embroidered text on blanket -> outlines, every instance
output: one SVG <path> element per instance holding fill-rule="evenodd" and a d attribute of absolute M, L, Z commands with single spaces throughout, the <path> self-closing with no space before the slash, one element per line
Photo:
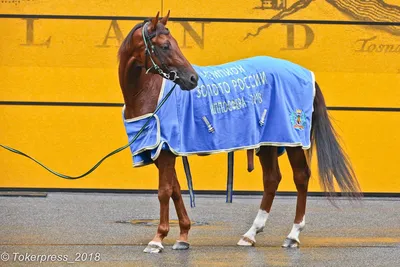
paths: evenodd
<path fill-rule="evenodd" d="M 285 60 L 268 57 L 255 57 L 221 65 L 205 67 L 193 66 L 200 75 L 197 88 L 191 91 L 174 90 L 174 92 L 149 126 L 148 134 L 131 147 L 135 167 L 148 164 L 157 159 L 161 149 L 167 149 L 179 156 L 185 156 L 194 154 L 227 152 L 244 149 L 257 148 L 263 145 L 271 145 L 280 147 L 291 146 L 301 146 L 305 149 L 310 148 L 310 134 L 315 80 L 312 72 L 300 66 Z M 142 124 L 143 117 L 135 120 L 123 121 L 130 139 Z M 160 100 L 169 90 L 173 83 L 165 79 L 160 94 Z M 302 113 L 295 113 L 300 109 Z"/>

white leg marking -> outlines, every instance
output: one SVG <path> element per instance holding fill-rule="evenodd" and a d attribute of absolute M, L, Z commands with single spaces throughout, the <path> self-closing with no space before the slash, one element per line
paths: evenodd
<path fill-rule="evenodd" d="M 252 246 L 256 242 L 255 237 L 257 233 L 262 232 L 268 218 L 269 213 L 268 213 L 264 210 L 259 210 L 255 219 L 250 229 L 244 234 L 242 240 L 241 238 L 237 244 L 237 245 L 244 246 Z M 251 242 L 248 241 L 250 240 Z"/>
<path fill-rule="evenodd" d="M 291 231 L 287 237 L 289 239 L 291 239 L 297 241 L 299 243 L 300 243 L 299 239 L 299 235 L 302 230 L 304 229 L 305 225 L 305 217 L 303 217 L 303 219 L 301 223 L 299 224 L 293 224 L 293 226 Z"/>
<path fill-rule="evenodd" d="M 305 225 L 305 217 L 303 217 L 303 219 L 300 224 L 293 224 L 292 230 L 284 241 L 282 247 L 285 248 L 299 248 L 300 246 L 299 236 L 300 232 L 304 229 Z"/>
<path fill-rule="evenodd" d="M 144 250 L 145 253 L 161 253 L 164 249 L 164 248 L 161 242 L 150 241 L 148 245 Z"/>

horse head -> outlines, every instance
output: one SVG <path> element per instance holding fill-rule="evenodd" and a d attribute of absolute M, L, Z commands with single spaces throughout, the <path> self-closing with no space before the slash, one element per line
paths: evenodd
<path fill-rule="evenodd" d="M 146 69 L 146 73 L 158 74 L 165 78 L 173 81 L 179 85 L 184 90 L 193 90 L 197 85 L 198 79 L 198 75 L 191 65 L 182 53 L 175 39 L 171 34 L 168 28 L 166 27 L 170 12 L 164 18 L 159 18 L 159 11 L 156 16 L 139 24 L 134 27 L 122 43 L 119 51 L 120 63 L 120 81 L 122 86 L 128 72 L 133 63 Z"/>

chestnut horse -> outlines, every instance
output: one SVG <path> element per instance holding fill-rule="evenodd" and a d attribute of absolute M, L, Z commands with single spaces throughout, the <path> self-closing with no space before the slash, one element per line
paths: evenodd
<path fill-rule="evenodd" d="M 163 79 L 173 80 L 183 90 L 191 90 L 197 87 L 198 75 L 187 59 L 183 55 L 176 41 L 166 27 L 169 14 L 161 19 L 157 16 L 135 26 L 126 37 L 119 50 L 119 80 L 125 102 L 124 119 L 130 119 L 154 112 L 157 104 Z M 340 189 L 352 196 L 356 196 L 359 191 L 359 186 L 349 160 L 339 144 L 334 130 L 329 119 L 324 99 L 319 86 L 315 84 L 316 90 L 313 105 L 311 140 L 316 145 L 320 182 L 325 192 L 335 192 L 334 181 L 336 181 Z M 188 235 L 191 225 L 185 207 L 175 169 L 176 156 L 167 150 L 162 150 L 158 157 L 154 162 L 158 169 L 159 177 L 158 197 L 160 205 L 160 220 L 156 235 L 143 252 L 158 253 L 164 249 L 162 242 L 169 232 L 169 200 L 173 200 L 179 220 L 180 234 L 172 249 L 180 250 L 189 248 Z M 258 213 L 251 227 L 237 243 L 241 246 L 251 246 L 255 244 L 255 237 L 257 233 L 262 232 L 267 220 L 281 177 L 279 168 L 277 146 L 262 146 L 258 154 L 263 173 L 264 192 Z M 296 213 L 292 230 L 283 242 L 283 247 L 299 247 L 299 235 L 305 225 L 305 213 L 309 178 L 311 174 L 309 164 L 312 148 L 307 151 L 308 160 L 303 149 L 299 147 L 286 147 L 287 154 L 293 171 L 293 177 L 297 192 L 297 200 Z M 251 165 L 252 153 L 248 153 Z"/>

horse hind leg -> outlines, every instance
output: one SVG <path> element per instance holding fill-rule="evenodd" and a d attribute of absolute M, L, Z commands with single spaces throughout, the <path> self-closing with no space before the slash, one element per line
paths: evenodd
<path fill-rule="evenodd" d="M 291 231 L 283 243 L 282 247 L 287 248 L 295 248 L 300 246 L 300 242 L 299 238 L 300 232 L 304 229 L 305 225 L 305 216 L 306 204 L 308 188 L 308 182 L 311 174 L 303 149 L 300 147 L 286 147 L 289 159 L 293 172 L 293 176 L 297 191 L 297 198 L 296 213 L 293 226 Z"/>
<path fill-rule="evenodd" d="M 256 234 L 262 232 L 264 228 L 269 215 L 276 192 L 276 191 L 281 180 L 281 174 L 279 168 L 278 162 L 277 147 L 262 147 L 258 155 L 262 167 L 263 173 L 263 177 L 264 191 L 263 196 L 258 213 L 251 227 L 243 236 L 236 245 L 243 246 L 254 246 L 256 242 L 255 238 Z"/>
<path fill-rule="evenodd" d="M 169 229 L 169 201 L 172 195 L 173 191 L 173 182 L 175 171 L 175 157 L 170 153 L 166 151 L 162 151 L 159 157 L 155 163 L 159 171 L 159 180 L 158 197 L 160 205 L 160 220 L 157 232 L 153 239 L 144 250 L 145 253 L 158 253 L 163 252 L 164 248 L 162 244 L 163 239 L 168 235 Z"/>

